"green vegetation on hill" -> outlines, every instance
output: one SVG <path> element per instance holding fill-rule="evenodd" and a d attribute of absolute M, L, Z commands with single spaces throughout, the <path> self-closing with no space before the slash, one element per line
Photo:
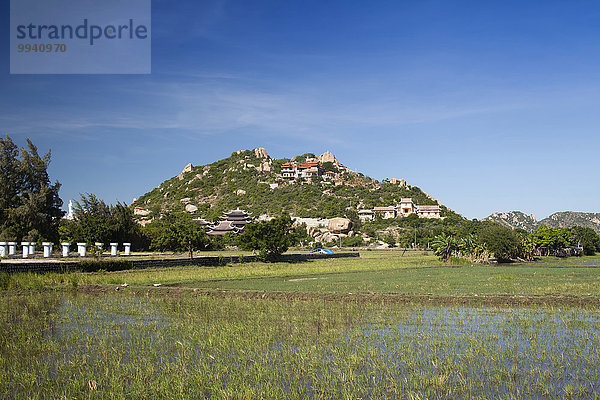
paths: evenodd
<path fill-rule="evenodd" d="M 313 217 L 330 218 L 344 215 L 347 208 L 357 209 L 396 204 L 402 197 L 411 197 L 416 204 L 428 205 L 436 203 L 417 187 L 404 187 L 397 184 L 381 183 L 358 173 L 347 171 L 340 173 L 337 185 L 318 179 L 311 181 L 303 180 L 293 183 L 280 182 L 276 179 L 281 167 L 288 159 L 267 159 L 257 157 L 253 151 L 248 150 L 234 153 L 229 157 L 204 166 L 197 166 L 179 176 L 171 178 L 138 199 L 134 205 L 151 211 L 147 218 L 156 217 L 166 211 L 184 213 L 187 204 L 199 207 L 192 215 L 215 221 L 226 211 L 237 208 L 245 209 L 254 215 L 267 214 L 275 216 L 285 213 L 301 217 Z M 261 172 L 256 168 L 265 163 L 270 163 L 271 173 Z M 457 215 L 443 207 L 443 216 Z M 304 159 L 307 155 L 296 157 L 296 161 Z M 334 166 L 326 163 L 329 170 L 333 170 Z M 269 186 L 278 183 L 277 188 Z"/>

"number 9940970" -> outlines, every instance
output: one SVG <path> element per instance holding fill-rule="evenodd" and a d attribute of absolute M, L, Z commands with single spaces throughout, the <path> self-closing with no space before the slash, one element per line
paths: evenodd
<path fill-rule="evenodd" d="M 25 43 L 27 44 L 20 43 L 17 47 L 19 53 L 24 53 L 32 52 L 41 53 L 62 53 L 66 52 L 67 48 L 66 49 L 66 44 L 35 44 Z"/>

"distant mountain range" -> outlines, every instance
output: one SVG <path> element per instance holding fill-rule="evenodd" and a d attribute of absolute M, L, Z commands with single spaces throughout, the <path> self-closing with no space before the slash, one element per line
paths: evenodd
<path fill-rule="evenodd" d="M 539 226 L 558 227 L 569 228 L 575 226 L 581 226 L 591 228 L 600 234 L 600 213 L 588 213 L 568 211 L 555 213 L 538 222 L 534 214 L 528 215 L 519 211 L 512 211 L 506 213 L 496 212 L 484 219 L 495 222 L 514 229 L 523 229 L 531 233 L 535 232 Z"/>

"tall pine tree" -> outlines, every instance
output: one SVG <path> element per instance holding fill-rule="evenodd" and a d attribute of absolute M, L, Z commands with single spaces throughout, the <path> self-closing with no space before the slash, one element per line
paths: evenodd
<path fill-rule="evenodd" d="M 58 241 L 58 225 L 64 213 L 61 209 L 63 203 L 58 194 L 61 184 L 57 182 L 51 184 L 47 170 L 51 156 L 50 150 L 45 155 L 40 156 L 35 145 L 28 138 L 26 147 L 20 149 L 16 146 L 11 138 L 7 135 L 4 139 L 0 137 L 0 239 L 17 241 L 26 240 L 36 241 L 41 240 Z"/>

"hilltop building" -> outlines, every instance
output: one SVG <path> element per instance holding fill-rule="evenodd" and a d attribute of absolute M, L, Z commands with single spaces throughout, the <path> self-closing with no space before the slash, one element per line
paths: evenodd
<path fill-rule="evenodd" d="M 328 152 L 319 157 L 309 157 L 305 159 L 304 163 L 299 164 L 292 160 L 283 164 L 281 168 L 281 172 L 279 178 L 286 181 L 294 181 L 300 178 L 309 179 L 318 176 L 326 180 L 333 180 L 339 177 L 340 172 L 348 171 L 348 168 L 338 162 L 334 155 Z M 324 170 L 323 163 L 332 163 L 338 172 Z"/>
<path fill-rule="evenodd" d="M 299 165 L 295 164 L 296 163 L 287 162 L 282 165 L 281 176 L 284 180 L 288 180 L 292 181 L 301 178 L 309 179 L 315 176 L 322 176 L 324 172 L 321 165 L 318 161 L 308 161 L 303 164 Z"/>

